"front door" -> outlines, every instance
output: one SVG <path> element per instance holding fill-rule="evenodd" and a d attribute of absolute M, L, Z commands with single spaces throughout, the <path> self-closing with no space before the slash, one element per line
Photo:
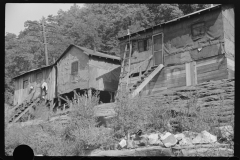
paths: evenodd
<path fill-rule="evenodd" d="M 160 34 L 154 35 L 153 36 L 153 49 L 154 65 L 164 64 L 163 63 L 163 44 L 162 46 L 163 42 L 163 35 L 161 32 Z"/>

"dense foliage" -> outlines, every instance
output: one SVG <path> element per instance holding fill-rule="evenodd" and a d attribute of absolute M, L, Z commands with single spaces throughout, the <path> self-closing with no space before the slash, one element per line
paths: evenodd
<path fill-rule="evenodd" d="M 67 11 L 58 10 L 57 15 L 49 15 L 46 19 L 46 23 L 48 26 L 46 30 L 48 46 L 48 50 L 49 64 L 53 64 L 56 59 L 63 53 L 67 46 L 71 43 L 93 49 L 96 47 L 96 50 L 105 52 L 109 54 L 119 54 L 119 50 L 117 37 L 126 35 L 126 31 L 129 27 L 131 33 L 135 32 L 147 27 L 166 21 L 170 20 L 197 10 L 202 9 L 208 6 L 204 4 L 134 4 L 90 4 L 88 3 L 81 7 L 74 5 Z M 45 64 L 45 59 L 43 39 L 42 33 L 41 20 L 31 21 L 30 20 L 25 22 L 25 28 L 18 36 L 9 32 L 5 36 L 5 97 L 6 103 L 11 104 L 12 102 L 12 96 L 14 89 L 12 78 L 26 71 L 44 66 Z"/>

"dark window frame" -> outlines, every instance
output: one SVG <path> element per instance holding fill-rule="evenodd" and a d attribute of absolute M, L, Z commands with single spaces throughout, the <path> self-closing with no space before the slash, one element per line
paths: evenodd
<path fill-rule="evenodd" d="M 149 49 L 148 44 L 149 46 L 148 42 L 149 44 L 149 40 L 147 39 L 141 39 L 143 40 L 139 40 L 138 43 L 138 51 L 139 53 L 142 52 L 150 50 Z M 143 47 L 141 49 L 140 46 L 141 46 L 140 43 L 142 43 Z"/>
<path fill-rule="evenodd" d="M 192 38 L 195 39 L 201 38 L 205 35 L 206 31 L 205 26 L 205 22 L 197 22 L 199 23 L 195 23 L 191 25 L 191 30 Z M 197 34 L 195 33 L 196 31 L 200 33 Z"/>
<path fill-rule="evenodd" d="M 78 61 L 75 61 L 71 63 L 71 75 L 77 75 L 78 73 Z"/>

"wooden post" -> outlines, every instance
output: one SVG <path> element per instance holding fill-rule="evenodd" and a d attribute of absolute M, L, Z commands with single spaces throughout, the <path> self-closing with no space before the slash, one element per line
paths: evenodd
<path fill-rule="evenodd" d="M 74 102 L 77 99 L 76 94 L 74 93 Z M 76 92 L 76 91 L 75 91 Z"/>
<path fill-rule="evenodd" d="M 197 83 L 197 78 L 196 67 L 196 63 L 195 61 L 193 62 L 187 63 L 185 64 L 186 74 L 186 86 L 196 85 Z"/>
<path fill-rule="evenodd" d="M 92 93 L 91 87 L 89 90 L 88 88 L 88 97 L 89 101 L 91 101 Z"/>
<path fill-rule="evenodd" d="M 185 65 L 186 73 L 186 86 L 190 86 L 191 84 L 191 76 L 190 63 L 186 63 Z"/>
<path fill-rule="evenodd" d="M 58 107 L 61 106 L 61 101 L 59 97 L 58 98 Z"/>
<path fill-rule="evenodd" d="M 132 42 L 130 42 L 130 37 L 129 39 L 129 43 L 130 47 L 129 54 L 129 66 L 128 73 L 132 72 L 131 71 L 131 58 L 132 46 Z M 131 77 L 130 79 L 128 75 L 127 80 L 127 87 L 126 85 L 127 89 L 126 87 L 127 91 L 129 87 L 128 86 L 131 82 Z"/>
<path fill-rule="evenodd" d="M 140 66 L 139 68 L 139 80 L 141 80 L 142 72 L 142 70 Z"/>
<path fill-rule="evenodd" d="M 112 92 L 108 91 L 108 92 L 110 95 L 110 102 L 112 102 Z"/>

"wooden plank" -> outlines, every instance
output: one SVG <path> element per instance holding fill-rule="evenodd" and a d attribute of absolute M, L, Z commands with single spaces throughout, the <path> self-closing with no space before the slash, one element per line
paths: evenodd
<path fill-rule="evenodd" d="M 192 66 L 193 79 L 193 83 L 192 81 L 193 85 L 196 85 L 197 83 L 197 72 L 196 65 L 196 61 L 195 61 L 193 63 L 192 61 L 193 68 Z"/>
<path fill-rule="evenodd" d="M 212 58 L 208 58 L 201 60 L 197 61 L 196 63 L 196 67 L 199 67 L 211 64 L 216 63 L 222 62 L 224 59 L 224 58 L 225 57 L 221 56 L 217 55 L 219 56 L 215 56 Z"/>
<path fill-rule="evenodd" d="M 164 81 L 160 80 L 159 82 L 159 80 L 155 82 L 151 82 L 150 84 L 150 88 L 158 87 L 162 86 L 160 87 L 165 87 L 169 84 L 173 83 L 175 81 L 183 81 L 186 85 L 186 75 L 185 73 L 183 74 L 179 74 L 181 75 L 174 76 L 170 79 L 162 80 Z"/>
<path fill-rule="evenodd" d="M 170 72 L 166 70 L 165 69 L 165 73 L 164 71 L 162 72 L 161 72 L 154 77 L 151 81 L 152 82 L 156 82 L 156 81 L 160 82 L 166 80 L 167 80 L 180 76 L 184 74 L 185 76 L 186 72 L 185 70 L 184 70 L 172 72 Z"/>
<path fill-rule="evenodd" d="M 162 70 L 164 66 L 161 64 L 146 78 L 143 82 L 142 82 L 132 94 L 132 97 L 134 97 L 144 88 L 155 75 Z"/>
<path fill-rule="evenodd" d="M 222 70 L 217 70 L 209 72 L 203 73 L 204 74 L 199 74 L 197 78 L 198 78 L 198 83 L 200 83 L 211 80 L 218 80 L 226 78 L 228 78 L 228 76 L 227 69 L 220 69 Z"/>
<path fill-rule="evenodd" d="M 197 67 L 197 74 L 200 74 L 212 71 L 217 70 L 224 68 L 226 68 L 226 60 L 224 59 L 221 61 L 205 65 L 203 65 L 199 67 Z"/>
<path fill-rule="evenodd" d="M 189 86 L 191 85 L 191 74 L 190 63 L 187 63 L 185 64 L 186 68 L 186 85 Z"/>
<path fill-rule="evenodd" d="M 68 100 L 59 95 L 58 97 L 63 100 L 67 102 L 68 102 Z"/>
<path fill-rule="evenodd" d="M 169 79 L 173 76 L 180 74 L 186 73 L 185 66 L 185 64 L 181 64 L 183 65 L 177 65 L 168 67 L 164 67 L 161 72 L 156 75 L 151 81 L 161 81 Z"/>
<path fill-rule="evenodd" d="M 158 83 L 159 84 L 154 83 L 156 84 L 150 84 L 150 90 L 152 89 L 165 87 L 170 88 L 172 88 L 180 86 L 185 86 L 186 84 L 186 77 L 185 75 L 181 77 L 179 77 L 175 79 L 174 78 L 169 81 L 166 80 L 166 81 Z"/>

